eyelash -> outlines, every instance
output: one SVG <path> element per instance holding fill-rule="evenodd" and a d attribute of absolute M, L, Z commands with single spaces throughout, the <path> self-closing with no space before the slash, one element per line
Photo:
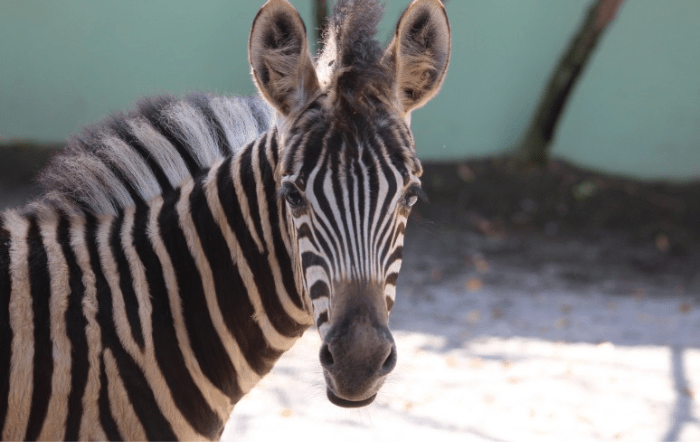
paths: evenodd
<path fill-rule="evenodd" d="M 291 183 L 286 183 L 280 190 L 280 195 L 285 199 L 287 203 L 292 209 L 296 209 L 300 207 L 304 204 L 304 200 L 302 195 L 300 191 Z"/>
<path fill-rule="evenodd" d="M 427 198 L 424 192 L 421 187 L 417 185 L 413 185 L 407 190 L 404 196 L 404 202 L 406 206 L 410 207 L 414 206 L 419 199 L 424 201 L 428 199 Z"/>

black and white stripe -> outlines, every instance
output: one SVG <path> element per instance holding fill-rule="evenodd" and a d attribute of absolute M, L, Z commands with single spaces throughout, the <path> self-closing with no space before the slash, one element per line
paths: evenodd
<path fill-rule="evenodd" d="M 449 26 L 440 0 L 415 0 L 401 18 L 394 40 L 384 53 L 372 38 L 382 10 L 376 0 L 338 0 L 318 70 L 308 53 L 304 24 L 287 0 L 269 0 L 256 17 L 250 37 L 250 59 L 254 79 L 264 99 L 196 94 L 181 99 L 161 97 L 141 101 L 133 112 L 117 115 L 74 138 L 41 176 L 48 192 L 29 206 L 0 213 L 0 439 L 128 439 L 133 440 L 218 439 L 235 404 L 253 388 L 310 325 L 316 324 L 323 339 L 320 356 L 331 402 L 346 407 L 369 405 L 396 362 L 396 351 L 387 323 L 394 302 L 407 216 L 420 193 L 420 168 L 409 127 L 410 112 L 435 94 L 442 82 L 449 57 Z"/>
<path fill-rule="evenodd" d="M 214 164 L 207 173 L 174 189 L 172 194 L 140 202 L 113 215 L 68 215 L 48 207 L 6 212 L 1 216 L 0 281 L 3 318 L 2 339 L 2 363 L 3 401 L 10 401 L 2 409 L 3 439 L 90 439 L 167 439 L 216 438 L 236 402 L 271 368 L 274 362 L 312 322 L 295 283 L 291 261 L 279 228 L 279 204 L 273 179 L 274 131 Z M 246 185 L 237 192 L 234 182 L 242 180 Z"/>

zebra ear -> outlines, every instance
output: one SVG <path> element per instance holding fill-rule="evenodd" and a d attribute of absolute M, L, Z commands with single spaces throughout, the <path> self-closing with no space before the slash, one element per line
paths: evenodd
<path fill-rule="evenodd" d="M 414 0 L 403 13 L 397 25 L 394 36 L 385 53 L 383 61 L 395 71 L 396 87 L 399 101 L 407 115 L 413 110 L 422 106 L 438 92 L 443 82 L 449 62 L 451 46 L 450 27 L 445 8 L 440 0 Z"/>
<path fill-rule="evenodd" d="M 266 100 L 286 116 L 302 106 L 320 89 L 313 62 L 309 51 L 304 23 L 295 8 L 286 0 L 269 0 L 259 11 L 253 23 L 249 39 L 249 61 L 256 86 Z"/>

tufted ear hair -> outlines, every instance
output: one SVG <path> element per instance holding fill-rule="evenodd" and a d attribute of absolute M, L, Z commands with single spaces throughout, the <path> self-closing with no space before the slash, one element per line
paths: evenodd
<path fill-rule="evenodd" d="M 298 12 L 287 0 L 269 0 L 259 11 L 253 23 L 249 39 L 249 62 L 251 66 L 253 79 L 262 96 L 282 114 L 286 116 L 305 105 L 308 100 L 318 92 L 319 85 L 311 56 L 309 52 L 305 26 Z"/>
<path fill-rule="evenodd" d="M 422 106 L 438 92 L 444 80 L 450 57 L 451 44 L 450 27 L 445 8 L 440 0 L 414 0 L 404 12 L 398 22 L 394 36 L 383 57 L 383 62 L 394 71 L 398 99 L 406 114 Z"/>

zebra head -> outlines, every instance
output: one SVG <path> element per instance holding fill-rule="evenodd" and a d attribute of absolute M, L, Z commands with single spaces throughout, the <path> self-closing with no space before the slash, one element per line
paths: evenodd
<path fill-rule="evenodd" d="M 370 404 L 397 360 L 396 348 L 387 324 L 394 300 L 403 247 L 404 230 L 411 208 L 421 194 L 421 171 L 409 125 L 411 112 L 431 99 L 441 86 L 450 59 L 450 31 L 445 9 L 440 0 L 414 0 L 402 15 L 390 45 L 383 50 L 374 38 L 382 10 L 376 0 L 338 0 L 327 26 L 321 53 L 315 63 L 308 51 L 305 25 L 288 0 L 270 0 L 262 7 L 253 24 L 249 44 L 252 75 L 261 94 L 277 111 L 279 158 L 276 176 L 281 205 L 286 209 L 289 235 L 299 285 L 312 309 L 323 342 L 320 353 L 329 399 L 336 405 L 351 407 Z"/>

